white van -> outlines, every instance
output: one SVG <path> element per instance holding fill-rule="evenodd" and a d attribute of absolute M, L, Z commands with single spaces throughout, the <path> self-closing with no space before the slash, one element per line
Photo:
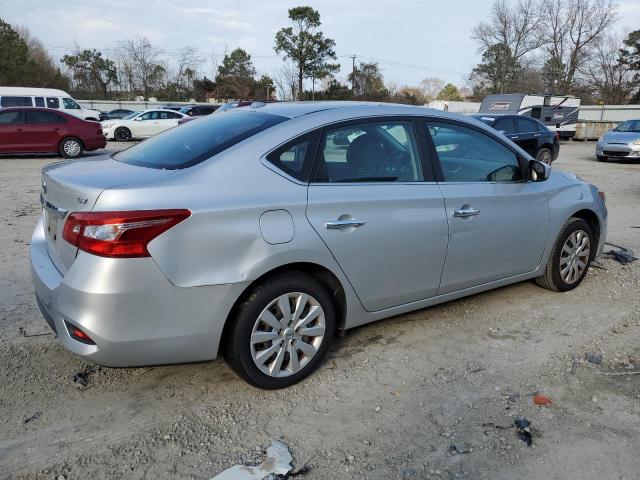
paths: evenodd
<path fill-rule="evenodd" d="M 100 115 L 99 111 L 84 108 L 67 93 L 61 90 L 41 88 L 17 87 L 0 87 L 0 108 L 15 107 L 44 107 L 59 110 L 83 119 L 99 121 Z"/>

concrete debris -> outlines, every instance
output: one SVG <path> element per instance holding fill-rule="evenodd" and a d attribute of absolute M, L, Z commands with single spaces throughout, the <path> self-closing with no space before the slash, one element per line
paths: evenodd
<path fill-rule="evenodd" d="M 94 366 L 88 366 L 82 370 L 75 373 L 72 377 L 72 381 L 80 388 L 85 388 L 88 386 L 91 375 L 95 373 L 100 371 L 100 367 Z"/>
<path fill-rule="evenodd" d="M 590 363 L 597 365 L 602 365 L 603 355 L 601 352 L 589 352 L 585 354 L 585 360 Z"/>
<path fill-rule="evenodd" d="M 530 427 L 531 423 L 525 418 L 520 416 L 515 418 L 514 423 L 516 427 L 516 432 L 519 438 L 529 446 L 533 445 L 532 444 L 532 436 Z"/>
<path fill-rule="evenodd" d="M 274 440 L 266 452 L 267 456 L 266 460 L 257 466 L 236 465 L 226 470 L 211 478 L 210 480 L 270 480 L 276 478 L 283 478 L 277 476 L 287 476 L 293 468 L 291 464 L 293 459 L 287 445 L 279 441 Z"/>

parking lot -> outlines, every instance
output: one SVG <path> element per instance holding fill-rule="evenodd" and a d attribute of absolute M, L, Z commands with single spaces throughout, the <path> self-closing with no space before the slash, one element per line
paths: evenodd
<path fill-rule="evenodd" d="M 581 286 L 569 293 L 553 293 L 526 282 L 358 328 L 336 341 L 326 361 L 314 376 L 286 390 L 260 391 L 238 379 L 222 361 L 149 368 L 87 370 L 90 366 L 56 344 L 37 308 L 29 276 L 28 243 L 39 212 L 40 169 L 57 157 L 13 158 L 0 158 L 1 198 L 0 239 L 0 377 L 0 477 L 28 479 L 150 478 L 207 479 L 237 463 L 255 464 L 264 460 L 264 450 L 274 438 L 283 440 L 291 450 L 296 468 L 307 467 L 300 479 L 457 478 L 470 479 L 545 478 L 638 478 L 640 463 L 636 444 L 640 434 L 640 337 L 640 261 L 625 266 L 607 257 L 598 260 Z M 570 171 L 605 190 L 609 212 L 608 241 L 640 251 L 640 163 L 599 163 L 592 159 L 594 143 L 564 142 L 554 168 Z M 513 425 L 516 415 L 531 421 L 533 446 L 520 440 Z M 540 392 L 554 403 L 535 407 L 533 396 Z M 586 362 L 587 353 L 602 353 L 602 364 Z M 86 387 L 73 381 L 74 374 L 85 371 Z M 108 150 L 123 148 L 123 144 L 108 143 Z"/>

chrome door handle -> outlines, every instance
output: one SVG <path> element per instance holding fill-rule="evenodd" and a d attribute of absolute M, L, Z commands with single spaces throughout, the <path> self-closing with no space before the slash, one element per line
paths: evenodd
<path fill-rule="evenodd" d="M 512 135 L 508 137 L 511 139 L 518 139 L 518 135 Z"/>
<path fill-rule="evenodd" d="M 352 220 L 339 220 L 335 221 L 330 221 L 325 224 L 326 229 L 343 229 L 355 227 L 360 227 L 365 225 L 366 221 Z"/>
<path fill-rule="evenodd" d="M 457 217 L 464 218 L 478 215 L 480 212 L 480 210 L 469 207 L 470 208 L 465 208 L 457 210 L 454 211 L 454 217 Z"/>

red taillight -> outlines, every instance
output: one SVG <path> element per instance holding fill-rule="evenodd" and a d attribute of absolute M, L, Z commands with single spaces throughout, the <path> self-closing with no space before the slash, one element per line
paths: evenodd
<path fill-rule="evenodd" d="M 558 139 L 560 139 L 559 132 L 556 131 L 555 133 L 556 139 L 560 140 Z"/>
<path fill-rule="evenodd" d="M 606 203 L 606 195 L 604 191 L 599 191 L 597 192 L 600 198 L 602 199 L 603 203 Z"/>
<path fill-rule="evenodd" d="M 182 209 L 170 210 L 98 212 L 84 212 L 72 213 L 65 222 L 63 233 L 64 239 L 81 250 L 100 256 L 109 257 L 149 257 L 147 246 L 150 241 L 190 216 L 192 212 Z"/>

